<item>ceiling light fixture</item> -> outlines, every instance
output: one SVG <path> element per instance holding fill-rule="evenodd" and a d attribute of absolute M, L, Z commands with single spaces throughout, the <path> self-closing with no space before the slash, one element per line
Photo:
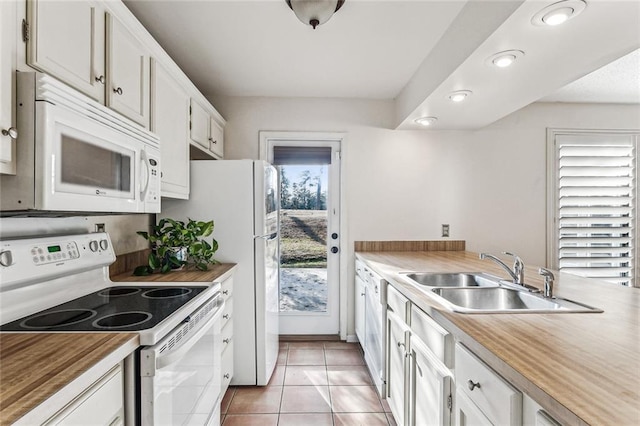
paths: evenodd
<path fill-rule="evenodd" d="M 449 94 L 448 97 L 452 102 L 454 102 L 458 103 L 463 101 L 467 99 L 472 93 L 471 91 L 467 90 L 458 90 L 460 91 L 455 91 Z"/>
<path fill-rule="evenodd" d="M 319 25 L 323 24 L 329 20 L 342 6 L 346 0 L 285 0 L 287 4 L 294 12 L 300 21 L 315 28 Z"/>
<path fill-rule="evenodd" d="M 423 117 L 413 120 L 416 121 L 414 122 L 423 126 L 430 126 L 434 124 L 438 121 L 437 117 L 434 117 L 431 116 L 427 117 Z"/>
<path fill-rule="evenodd" d="M 514 61 L 524 55 L 524 52 L 520 50 L 508 50 L 506 51 L 499 52 L 487 58 L 485 62 L 490 65 L 493 65 L 498 67 L 503 68 L 510 66 Z"/>
<path fill-rule="evenodd" d="M 533 16 L 532 21 L 533 25 L 544 26 L 544 25 L 553 26 L 559 25 L 573 18 L 583 11 L 586 7 L 586 2 L 582 0 L 564 0 L 545 7 Z"/>

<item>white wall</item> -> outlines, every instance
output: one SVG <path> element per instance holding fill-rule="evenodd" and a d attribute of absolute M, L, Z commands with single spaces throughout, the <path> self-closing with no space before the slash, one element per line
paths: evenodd
<path fill-rule="evenodd" d="M 344 186 L 347 195 L 348 245 L 351 260 L 354 240 L 416 240 L 440 238 L 440 225 L 446 223 L 451 225 L 451 238 L 467 240 L 467 250 L 497 253 L 511 251 L 518 253 L 528 265 L 544 265 L 546 254 L 546 127 L 586 129 L 640 128 L 640 105 L 555 104 L 547 103 L 533 104 L 483 129 L 475 131 L 389 131 L 393 116 L 393 103 L 389 101 L 371 101 L 323 99 L 215 98 L 212 102 L 227 120 L 225 132 L 225 159 L 258 158 L 259 131 L 305 131 L 344 132 L 348 134 L 343 156 Z"/>

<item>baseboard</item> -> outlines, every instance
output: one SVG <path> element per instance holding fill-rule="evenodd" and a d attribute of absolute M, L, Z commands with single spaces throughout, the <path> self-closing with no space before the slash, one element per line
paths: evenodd
<path fill-rule="evenodd" d="M 359 342 L 359 341 L 356 335 L 347 335 L 346 342 L 349 343 L 355 343 Z"/>
<path fill-rule="evenodd" d="M 341 340 L 339 335 L 282 335 L 278 336 L 280 341 L 303 341 L 301 342 L 308 341 L 339 341 Z"/>

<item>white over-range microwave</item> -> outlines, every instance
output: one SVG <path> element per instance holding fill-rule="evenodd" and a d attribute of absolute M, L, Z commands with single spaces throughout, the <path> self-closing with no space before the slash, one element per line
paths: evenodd
<path fill-rule="evenodd" d="M 17 116 L 18 138 L 16 145 L 17 175 L 3 175 L 0 179 L 0 210 L 6 215 L 34 212 L 160 213 L 160 159 L 159 140 L 154 134 L 48 75 L 36 72 L 18 72 L 17 77 Z"/>

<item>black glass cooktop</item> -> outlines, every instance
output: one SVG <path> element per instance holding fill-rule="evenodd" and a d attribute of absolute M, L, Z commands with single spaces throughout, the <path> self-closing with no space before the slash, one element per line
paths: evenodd
<path fill-rule="evenodd" d="M 196 287 L 157 287 L 153 286 L 127 287 L 120 286 L 107 288 L 39 312 L 4 325 L 0 326 L 0 331 L 34 331 L 38 332 L 57 331 L 137 331 L 152 328 L 207 288 L 206 286 Z"/>

